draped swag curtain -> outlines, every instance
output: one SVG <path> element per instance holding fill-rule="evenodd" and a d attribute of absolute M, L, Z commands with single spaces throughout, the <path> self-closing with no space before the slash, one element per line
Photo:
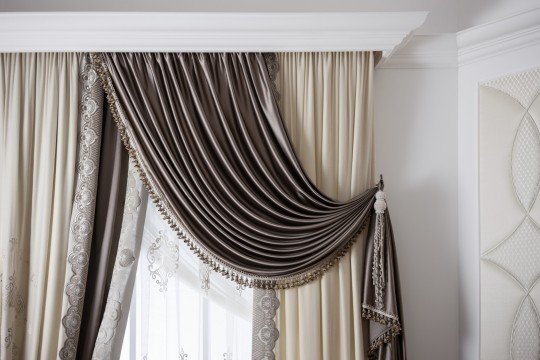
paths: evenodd
<path fill-rule="evenodd" d="M 364 316 L 382 327 L 367 331 L 370 341 L 370 356 L 382 358 L 403 358 L 399 299 L 392 234 L 383 194 L 373 187 L 347 201 L 334 200 L 317 189 L 305 174 L 292 149 L 273 95 L 271 80 L 262 54 L 99 54 L 95 59 L 114 116 L 129 152 L 158 209 L 183 241 L 205 262 L 224 275 L 241 284 L 268 289 L 284 289 L 306 284 L 317 279 L 332 267 L 340 257 L 346 255 L 362 229 L 370 222 L 367 244 L 369 263 L 366 267 L 361 304 L 358 295 L 349 306 L 361 308 Z M 370 107 L 360 107 L 357 114 L 348 114 L 354 118 L 369 115 Z M 362 187 L 361 179 L 354 178 L 351 189 L 341 196 L 350 197 L 355 186 Z M 352 341 L 361 352 L 359 325 Z M 370 126 L 356 131 L 369 137 Z M 351 292 L 351 286 L 344 284 L 343 293 Z M 369 150 L 366 156 L 367 168 L 371 167 Z M 373 55 L 369 55 L 368 61 L 373 68 Z M 372 175 L 364 173 L 366 183 Z M 363 276 L 358 268 L 357 277 Z M 370 76 L 369 72 L 358 77 Z"/>

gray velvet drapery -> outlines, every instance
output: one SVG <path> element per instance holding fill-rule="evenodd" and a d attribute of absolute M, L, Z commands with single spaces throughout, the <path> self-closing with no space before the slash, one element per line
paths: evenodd
<path fill-rule="evenodd" d="M 284 288 L 301 285 L 319 276 L 346 252 L 364 226 L 371 222 L 367 248 L 374 252 L 374 203 L 378 188 L 374 187 L 347 202 L 338 202 L 322 194 L 306 177 L 293 151 L 272 93 L 271 86 L 263 56 L 259 53 L 210 54 L 172 54 L 166 53 L 126 54 L 96 54 L 95 59 L 114 116 L 131 157 L 137 162 L 142 179 L 164 217 L 198 256 L 219 272 L 241 284 L 264 288 Z M 383 325 L 377 337 L 373 337 L 371 355 L 391 359 L 395 358 L 380 353 L 381 345 L 400 341 L 400 294 L 396 276 L 384 276 L 383 301 L 376 304 L 375 280 L 368 279 L 366 274 L 364 316 Z M 382 255 L 385 272 L 395 270 L 395 257 L 387 254 L 393 247 L 393 235 L 387 213 L 382 252 L 378 253 L 377 266 Z M 368 268 L 375 264 L 373 260 L 365 263 Z"/>

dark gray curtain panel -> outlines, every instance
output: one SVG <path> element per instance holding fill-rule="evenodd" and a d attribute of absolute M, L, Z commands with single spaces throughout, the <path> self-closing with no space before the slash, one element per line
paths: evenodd
<path fill-rule="evenodd" d="M 259 54 L 105 54 L 103 63 L 115 92 L 113 102 L 131 153 L 137 159 L 154 198 L 173 225 L 181 228 L 182 235 L 203 258 L 241 281 L 257 286 L 282 286 L 302 283 L 319 274 L 321 270 L 346 250 L 372 212 L 376 187 L 347 202 L 339 203 L 325 196 L 308 180 L 294 154 L 269 87 L 264 58 Z"/>
<path fill-rule="evenodd" d="M 259 53 L 108 53 L 94 55 L 95 65 L 101 77 L 111 110 L 129 154 L 135 162 L 142 180 L 161 213 L 182 240 L 203 260 L 217 271 L 241 284 L 261 288 L 287 288 L 302 285 L 320 276 L 348 250 L 364 226 L 370 224 L 369 235 L 366 247 L 366 277 L 363 309 L 365 317 L 381 325 L 384 336 L 372 337 L 370 356 L 405 358 L 393 343 L 402 343 L 402 338 L 396 338 L 400 331 L 401 307 L 393 235 L 383 194 L 377 185 L 347 202 L 339 202 L 326 196 L 313 185 L 302 170 L 290 143 L 271 89 L 271 84 L 263 55 Z"/>
<path fill-rule="evenodd" d="M 91 360 L 94 347 L 105 308 L 120 235 L 123 215 L 129 162 L 128 154 L 123 146 L 116 126 L 112 118 L 111 112 L 105 106 L 103 119 L 98 184 L 96 196 L 95 216 L 88 270 L 88 275 L 84 297 L 84 306 L 81 319 L 79 341 L 76 359 L 81 360 Z"/>

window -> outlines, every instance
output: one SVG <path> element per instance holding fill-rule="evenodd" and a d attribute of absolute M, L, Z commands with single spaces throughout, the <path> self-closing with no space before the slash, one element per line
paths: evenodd
<path fill-rule="evenodd" d="M 127 325 L 122 348 L 121 360 L 159 360 L 168 359 L 191 360 L 246 360 L 251 358 L 252 306 L 252 290 L 239 288 L 236 284 L 216 273 L 212 273 L 206 265 L 202 264 L 176 236 L 161 218 L 154 205 L 149 204 L 146 212 L 141 249 Z"/>

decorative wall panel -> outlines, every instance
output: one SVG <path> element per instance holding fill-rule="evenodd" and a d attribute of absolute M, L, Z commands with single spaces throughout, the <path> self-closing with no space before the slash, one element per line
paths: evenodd
<path fill-rule="evenodd" d="M 540 184 L 540 68 L 487 82 L 480 87 L 480 162 L 480 212 L 481 282 L 481 359 L 486 360 L 536 360 L 540 359 L 540 287 L 539 283 L 540 273 L 540 203 L 538 199 Z"/>

